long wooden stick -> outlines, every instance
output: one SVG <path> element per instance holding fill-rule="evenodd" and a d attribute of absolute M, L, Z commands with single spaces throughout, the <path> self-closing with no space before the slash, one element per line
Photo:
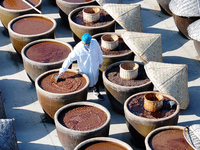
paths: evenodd
<path fill-rule="evenodd" d="M 21 0 L 28 5 L 36 11 L 41 14 L 42 12 L 35 7 L 25 0 Z"/>

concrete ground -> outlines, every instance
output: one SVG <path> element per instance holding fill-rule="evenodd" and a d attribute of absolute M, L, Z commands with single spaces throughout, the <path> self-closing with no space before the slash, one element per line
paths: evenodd
<path fill-rule="evenodd" d="M 63 149 L 58 139 L 54 124 L 49 123 L 44 120 L 44 113 L 38 101 L 35 88 L 29 79 L 24 69 L 22 59 L 13 48 L 9 38 L 2 24 L 0 22 L 0 88 L 7 118 L 15 118 L 15 128 L 18 144 L 20 150 L 61 150 Z M 200 124 L 200 112 L 199 108 L 200 104 L 200 65 L 199 58 L 194 47 L 192 40 L 189 40 L 180 35 L 172 17 L 161 12 L 160 8 L 156 0 L 122 0 L 123 4 L 136 3 L 141 4 L 141 8 L 143 28 L 143 32 L 150 33 L 160 33 L 162 36 L 163 62 L 178 64 L 188 64 L 188 87 L 190 99 L 190 104 L 187 110 L 181 110 L 178 122 L 178 125 L 183 126 L 195 124 Z M 136 149 L 132 143 L 132 139 L 126 125 L 124 116 L 114 112 L 103 88 L 102 87 L 101 92 L 106 99 L 102 101 L 97 100 L 89 91 L 88 96 L 88 101 L 90 101 L 101 104 L 109 110 L 111 114 L 111 123 L 109 136 L 115 138 L 119 139 L 131 145 L 135 149 Z M 56 34 L 56 39 L 61 41 L 68 42 L 74 46 L 74 42 L 71 31 L 68 27 L 65 26 L 59 16 L 57 7 L 51 4 L 49 0 L 43 0 L 42 9 L 42 13 L 55 19 L 57 23 Z M 124 32 L 118 25 L 116 32 Z M 139 60 L 136 56 L 135 60 Z"/>

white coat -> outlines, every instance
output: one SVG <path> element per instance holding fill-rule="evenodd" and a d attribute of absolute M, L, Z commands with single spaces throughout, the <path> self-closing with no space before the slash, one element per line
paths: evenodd
<path fill-rule="evenodd" d="M 90 80 L 90 84 L 89 87 L 91 87 L 95 85 L 97 83 L 99 74 L 99 66 L 103 63 L 102 52 L 100 47 L 96 39 L 92 39 L 89 46 L 88 50 L 87 51 L 83 44 L 84 43 L 80 42 L 76 45 L 72 51 L 68 56 L 64 62 L 62 66 L 59 71 L 59 74 L 61 74 L 65 72 L 73 61 L 77 61 L 80 71 L 84 73 L 88 76 Z"/>

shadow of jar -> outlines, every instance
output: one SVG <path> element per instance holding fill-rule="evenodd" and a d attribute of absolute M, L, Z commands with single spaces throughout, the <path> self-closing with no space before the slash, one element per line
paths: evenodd
<path fill-rule="evenodd" d="M 106 14 L 106 18 L 107 16 L 109 21 L 105 22 L 105 18 L 103 21 L 102 16 L 103 15 L 100 15 L 100 21 L 105 23 L 104 25 L 90 26 L 83 25 L 76 22 L 75 22 L 77 14 L 82 12 L 84 8 L 93 7 L 101 8 L 99 9 L 102 11 L 104 11 L 102 7 L 100 6 L 95 6 L 91 5 L 93 6 L 85 6 L 77 8 L 71 11 L 69 15 L 68 14 L 68 19 L 70 27 L 72 31 L 72 35 L 76 43 L 77 43 L 82 40 L 81 39 L 81 38 L 84 33 L 88 33 L 92 35 L 93 35 L 104 32 L 114 32 L 116 27 L 116 23 L 109 14 Z M 83 23 L 84 23 L 83 19 L 78 19 Z M 103 13 L 99 13 L 101 14 Z"/>
<path fill-rule="evenodd" d="M 109 111 L 103 106 L 99 104 L 91 102 L 76 102 L 64 106 L 62 107 L 55 113 L 55 117 L 54 118 L 57 132 L 59 140 L 60 140 L 61 144 L 64 148 L 64 149 L 71 150 L 75 148 L 78 144 L 85 140 L 96 137 L 107 137 L 109 134 L 110 123 L 111 117 Z M 106 114 L 107 118 L 104 124 L 97 128 L 96 128 L 89 130 L 84 131 L 74 130 L 67 127 L 62 124 L 62 119 L 64 114 L 71 109 L 79 107 L 83 107 L 81 106 L 91 106 L 101 110 Z"/>

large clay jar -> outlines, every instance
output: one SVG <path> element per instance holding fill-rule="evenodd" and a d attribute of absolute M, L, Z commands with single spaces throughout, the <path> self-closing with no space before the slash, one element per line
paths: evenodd
<path fill-rule="evenodd" d="M 109 112 L 106 108 L 99 104 L 91 102 L 76 102 L 64 106 L 57 111 L 55 115 L 55 123 L 58 136 L 62 146 L 63 146 L 65 150 L 71 150 L 75 148 L 79 143 L 90 138 L 99 137 L 106 137 L 109 135 L 110 121 L 111 117 Z M 89 114 L 88 113 L 87 111 L 83 113 L 83 115 L 78 117 L 79 123 L 83 122 L 82 118 L 85 120 L 83 125 L 83 126 L 88 125 L 89 129 L 81 130 L 82 126 L 81 127 L 78 124 L 76 125 L 80 127 L 79 130 L 69 128 L 63 123 L 64 117 L 65 115 L 66 117 L 66 113 L 73 109 L 77 109 L 76 114 L 80 112 L 78 110 L 82 109 L 83 110 L 87 108 L 97 109 L 96 110 L 96 111 Z M 99 111 L 103 112 L 105 118 L 100 117 L 99 112 Z M 97 124 L 99 124 L 99 127 L 95 128 L 97 122 Z M 95 122 L 90 121 L 90 119 L 94 120 L 95 117 Z M 84 119 L 84 113 L 87 117 Z M 78 119 L 74 117 L 74 121 Z M 90 129 L 90 126 L 95 127 Z M 101 120 L 102 121 L 97 121 L 97 120 Z"/>
<path fill-rule="evenodd" d="M 184 137 L 183 132 L 184 127 L 182 126 L 163 126 L 165 127 L 160 127 L 156 129 L 155 129 L 148 134 L 145 139 L 145 144 L 146 150 L 152 150 L 156 149 L 157 146 L 162 146 L 161 150 L 162 149 L 163 150 L 167 149 L 167 150 L 176 148 L 177 149 L 182 149 L 193 150 L 193 149 L 188 143 Z"/>
<path fill-rule="evenodd" d="M 77 8 L 71 11 L 69 15 L 68 16 L 69 24 L 72 31 L 72 34 L 75 41 L 77 43 L 82 40 L 81 39 L 82 35 L 87 32 L 88 33 L 92 35 L 93 35 L 104 32 L 114 32 L 116 27 L 116 23 L 110 15 L 100 6 L 97 6 L 94 5 L 90 6 L 85 6 Z M 84 8 L 89 8 L 87 7 L 94 8 L 92 7 L 100 8 L 100 20 L 94 23 L 89 22 L 89 23 L 84 22 L 83 19 L 83 14 L 82 12 Z"/>
<path fill-rule="evenodd" d="M 133 150 L 128 144 L 120 140 L 114 138 L 108 137 L 94 137 L 96 138 L 91 138 L 82 142 L 76 146 L 74 150 L 82 150 L 87 148 L 88 149 L 100 149 L 104 150 L 102 149 L 116 150 L 120 149 L 121 150 Z"/>
<path fill-rule="evenodd" d="M 194 22 L 188 26 L 188 29 L 187 27 L 189 37 L 193 40 L 194 46 L 199 58 L 200 58 L 200 33 L 199 35 L 200 31 L 199 24 L 200 24 L 200 20 L 198 20 Z"/>
<path fill-rule="evenodd" d="M 169 4 L 171 0 L 157 0 L 157 2 L 161 8 L 162 11 L 168 13 L 166 14 L 172 15 L 172 13 L 170 9 L 169 8 Z"/>
<path fill-rule="evenodd" d="M 89 79 L 87 75 L 77 71 L 75 70 L 69 69 L 64 73 L 72 73 L 76 75 L 80 76 L 84 78 L 86 83 L 85 84 L 82 88 L 71 92 L 63 93 L 53 92 L 55 91 L 50 92 L 41 87 L 41 83 L 46 77 L 51 76 L 53 77 L 54 74 L 58 74 L 59 70 L 60 69 L 56 69 L 52 70 L 45 72 L 36 78 L 35 83 L 35 85 L 37 96 L 41 106 L 45 113 L 47 117 L 51 122 L 52 120 L 50 119 L 54 119 L 54 115 L 58 109 L 65 105 L 66 105 L 73 102 L 86 101 L 89 87 Z M 69 86 L 71 86 L 71 89 L 75 88 L 76 84 L 73 84 L 73 82 L 69 81 Z M 53 85 L 53 81 L 54 80 L 50 81 Z M 59 86 L 57 88 L 59 91 Z M 63 80 L 62 77 L 61 80 Z"/>
<path fill-rule="evenodd" d="M 38 13 L 37 11 L 26 4 L 22 1 L 19 1 L 14 0 L 12 1 L 8 0 L 1 0 L 0 3 L 1 1 L 0 10 L 0 19 L 3 25 L 7 30 L 8 26 L 8 23 L 13 19 L 17 17 L 22 15 L 29 14 Z M 30 0 L 30 2 L 32 2 L 38 10 L 41 10 L 42 0 Z M 2 3 L 4 2 L 6 6 L 6 8 Z M 17 2 L 19 4 L 17 5 L 16 5 L 16 2 Z M 15 3 L 14 1 L 16 1 Z"/>
<path fill-rule="evenodd" d="M 145 138 L 150 132 L 159 127 L 171 125 L 177 125 L 180 110 L 180 106 L 177 100 L 173 97 L 169 95 L 157 92 L 152 92 L 156 94 L 161 94 L 164 98 L 163 102 L 163 106 L 161 110 L 155 112 L 147 111 L 144 107 L 144 98 L 143 98 L 145 94 L 152 93 L 151 91 L 145 91 L 147 92 L 142 92 L 135 94 L 131 96 L 125 101 L 124 106 L 125 117 L 126 119 L 128 129 L 132 136 L 133 140 L 132 140 L 135 146 L 144 148 L 145 146 L 144 142 Z"/>
<path fill-rule="evenodd" d="M 69 13 L 73 10 L 79 7 L 85 6 L 88 5 L 97 5 L 97 2 L 94 0 L 56 0 L 56 3 L 58 7 L 59 14 L 62 20 L 65 24 L 66 25 L 68 26 L 69 25 L 68 18 Z"/>
<path fill-rule="evenodd" d="M 49 38 L 54 39 L 55 37 L 56 21 L 53 19 L 45 15 L 37 14 L 26 14 L 28 15 L 23 15 L 15 18 L 9 22 L 8 27 L 9 36 L 13 46 L 17 53 L 21 54 L 21 51 L 24 46 L 29 43 L 36 40 L 41 39 Z"/>
<path fill-rule="evenodd" d="M 115 111 L 121 114 L 125 114 L 124 113 L 123 105 L 127 98 L 136 93 L 142 92 L 145 91 L 152 91 L 153 89 L 153 85 L 146 75 L 145 71 L 144 70 L 143 71 L 144 67 L 143 63 L 132 61 L 121 61 L 114 63 L 107 67 L 103 72 L 102 79 L 103 77 L 103 83 L 105 87 L 106 93 L 107 96 L 112 106 Z M 119 78 L 117 78 L 115 83 L 108 79 L 108 74 L 112 68 L 113 70 L 114 68 L 113 75 L 117 77 L 119 76 L 120 63 L 121 64 L 126 62 L 134 62 L 138 64 L 139 64 L 138 78 L 135 79 L 135 81 L 139 81 L 145 80 L 145 82 L 143 83 L 138 83 L 138 85 L 133 85 L 135 86 L 129 85 L 130 86 L 124 85 L 120 85 L 119 82 L 121 79 L 121 82 L 127 83 L 127 81 Z M 141 80 L 140 77 L 144 77 L 146 78 Z M 118 76 L 117 74 L 118 72 Z"/>
<path fill-rule="evenodd" d="M 200 19 L 200 15 L 199 11 L 195 11 L 199 9 L 199 1 L 193 0 L 188 1 L 176 0 L 171 0 L 169 4 L 169 8 L 171 11 L 172 12 L 174 21 L 177 27 L 181 34 L 183 34 L 186 38 L 190 39 L 189 35 L 188 37 L 188 33 L 187 29 L 190 24 L 199 19 Z"/>
<path fill-rule="evenodd" d="M 176 25 L 181 34 L 183 34 L 186 38 L 190 39 L 190 37 L 189 37 L 187 29 L 189 25 L 199 19 L 200 19 L 200 17 L 186 17 L 180 16 L 173 14 L 173 18 Z"/>
<path fill-rule="evenodd" d="M 95 38 L 98 42 L 101 47 L 101 38 L 104 34 L 105 35 L 117 34 L 119 38 L 119 44 L 117 49 L 110 51 L 104 51 L 102 48 L 103 56 L 103 63 L 101 69 L 100 67 L 100 71 L 102 71 L 102 72 L 110 65 L 116 62 L 126 60 L 132 60 L 133 62 L 135 55 L 125 43 L 121 37 L 121 35 L 113 32 L 106 32 L 102 33 L 96 34 L 91 37 Z"/>
<path fill-rule="evenodd" d="M 70 52 L 71 52 L 72 48 L 72 47 L 70 44 L 60 41 L 53 39 L 41 39 L 29 43 L 25 46 L 23 48 L 21 53 L 24 67 L 27 74 L 33 82 L 34 82 L 39 75 L 45 72 L 50 70 L 55 69 L 61 68 L 62 65 L 64 61 L 67 57 Z"/>

